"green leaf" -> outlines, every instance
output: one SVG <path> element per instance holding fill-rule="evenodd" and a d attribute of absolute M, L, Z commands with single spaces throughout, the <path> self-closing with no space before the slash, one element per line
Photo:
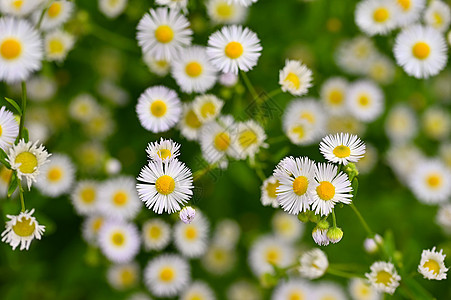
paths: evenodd
<path fill-rule="evenodd" d="M 4 98 L 7 102 L 13 106 L 19 115 L 20 116 L 22 116 L 22 111 L 18 104 L 17 104 L 15 100 L 5 97 Z"/>
<path fill-rule="evenodd" d="M 16 173 L 17 172 L 13 172 L 12 177 L 11 175 L 10 183 L 8 189 L 7 198 L 10 198 L 17 188 L 19 183 Z"/>
<path fill-rule="evenodd" d="M 4 151 L 4 150 L 0 148 L 0 161 L 3 165 L 9 169 L 11 169 L 11 167 L 9 163 L 6 159 L 7 159 L 7 155 Z"/>

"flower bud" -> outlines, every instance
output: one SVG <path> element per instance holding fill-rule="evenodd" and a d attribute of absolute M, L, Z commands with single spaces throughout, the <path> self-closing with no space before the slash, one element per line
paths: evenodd
<path fill-rule="evenodd" d="M 327 237 L 331 243 L 337 243 L 341 240 L 343 236 L 343 232 L 340 228 L 336 227 L 331 227 L 327 232 Z"/>
<path fill-rule="evenodd" d="M 309 216 L 308 212 L 303 212 L 299 213 L 297 217 L 298 217 L 298 218 L 301 222 L 305 223 L 309 221 Z"/>
<path fill-rule="evenodd" d="M 190 223 L 194 220 L 196 213 L 195 209 L 190 206 L 186 206 L 181 210 L 179 214 L 180 220 L 184 222 L 185 224 L 189 224 Z"/>

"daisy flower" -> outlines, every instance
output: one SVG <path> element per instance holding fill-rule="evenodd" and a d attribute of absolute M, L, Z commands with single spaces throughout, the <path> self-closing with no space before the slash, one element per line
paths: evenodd
<path fill-rule="evenodd" d="M 437 213 L 436 219 L 436 223 L 440 226 L 441 226 L 444 232 L 448 234 L 451 234 L 451 204 L 446 203 L 441 205 Z"/>
<path fill-rule="evenodd" d="M 398 23 L 397 17 L 399 13 L 399 9 L 395 3 L 395 1 L 389 0 L 363 0 L 358 3 L 355 12 L 355 21 L 357 25 L 362 31 L 371 36 L 378 34 L 385 35 L 396 27 L 397 27 Z"/>
<path fill-rule="evenodd" d="M 365 275 L 371 284 L 374 289 L 380 292 L 384 292 L 386 293 L 393 294 L 398 286 L 399 286 L 399 282 L 401 278 L 398 274 L 393 264 L 389 262 L 378 261 L 372 264 L 370 268 L 371 272 L 365 274 Z"/>
<path fill-rule="evenodd" d="M 352 278 L 349 283 L 349 292 L 353 300 L 379 300 L 381 299 L 381 295 L 365 280 L 360 278 Z"/>
<path fill-rule="evenodd" d="M 445 109 L 440 107 L 434 106 L 429 106 L 423 114 L 421 122 L 422 122 L 422 126 L 425 133 L 429 138 L 440 141 L 448 138 L 448 137 L 451 132 L 451 120 L 449 116 L 449 112 Z"/>
<path fill-rule="evenodd" d="M 0 81 L 5 81 L 8 83 L 13 83 L 25 80 L 34 72 L 41 68 L 41 62 L 43 55 L 42 41 L 39 34 L 31 25 L 28 21 L 9 17 L 0 17 Z"/>
<path fill-rule="evenodd" d="M 144 271 L 144 283 L 153 295 L 157 297 L 172 297 L 177 295 L 187 288 L 190 280 L 190 266 L 188 262 L 180 256 L 173 254 L 163 254 L 149 261 Z"/>
<path fill-rule="evenodd" d="M 201 261 L 202 265 L 206 271 L 212 274 L 217 275 L 223 275 L 231 271 L 235 267 L 237 254 L 234 250 L 224 246 L 224 245 L 211 244 L 207 249 L 206 253 L 201 257 Z"/>
<path fill-rule="evenodd" d="M 196 281 L 191 283 L 189 288 L 188 288 L 181 294 L 180 299 L 181 300 L 216 300 L 213 290 L 205 283 L 201 281 Z"/>
<path fill-rule="evenodd" d="M 312 231 L 312 237 L 316 244 L 320 246 L 327 246 L 332 241 L 328 238 L 327 234 L 330 226 L 328 222 L 324 220 L 319 221 Z"/>
<path fill-rule="evenodd" d="M 346 110 L 346 95 L 348 88 L 348 83 L 345 78 L 337 77 L 333 77 L 325 81 L 321 87 L 320 94 L 320 99 L 324 105 L 325 109 L 332 114 L 339 115 L 343 114 Z"/>
<path fill-rule="evenodd" d="M 49 100 L 53 98 L 56 93 L 57 89 L 57 85 L 55 79 L 44 75 L 36 75 L 27 81 L 27 88 L 28 98 L 32 101 L 40 102 L 44 102 Z"/>
<path fill-rule="evenodd" d="M 309 299 L 312 295 L 312 288 L 309 283 L 301 279 L 295 278 L 291 278 L 286 281 L 281 281 L 274 290 L 271 299 L 274 300 Z"/>
<path fill-rule="evenodd" d="M 70 158 L 66 155 L 62 154 L 53 154 L 49 162 L 43 166 L 40 171 L 40 174 L 37 179 L 36 186 L 40 191 L 43 195 L 55 198 L 62 195 L 68 193 L 73 184 L 75 177 L 75 167 L 73 163 Z"/>
<path fill-rule="evenodd" d="M 207 7 L 207 13 L 209 17 L 214 23 L 223 24 L 238 24 L 243 23 L 246 18 L 247 12 L 247 8 L 241 5 L 236 3 L 232 3 L 227 0 L 209 0 L 206 5 Z"/>
<path fill-rule="evenodd" d="M 262 205 L 267 206 L 271 205 L 274 209 L 275 208 L 279 207 L 279 204 L 277 200 L 277 195 L 276 191 L 279 186 L 280 186 L 280 182 L 273 176 L 271 176 L 265 180 L 262 184 L 261 189 L 261 201 Z"/>
<path fill-rule="evenodd" d="M 320 144 L 320 152 L 324 155 L 325 159 L 331 162 L 346 165 L 350 162 L 355 163 L 364 156 L 365 152 L 365 144 L 355 135 L 351 135 L 347 133 L 341 133 L 334 135 L 329 135 L 323 138 Z"/>
<path fill-rule="evenodd" d="M 323 281 L 317 285 L 314 290 L 312 298 L 314 299 L 323 300 L 347 300 L 348 298 L 341 286 L 337 284 L 332 282 Z"/>
<path fill-rule="evenodd" d="M 337 49 L 336 56 L 337 63 L 345 72 L 356 75 L 361 75 L 366 74 L 370 63 L 375 55 L 377 54 L 377 50 L 372 40 L 365 36 L 358 36 L 350 40 L 347 40 L 341 43 Z"/>
<path fill-rule="evenodd" d="M 188 0 L 155 0 L 156 4 L 164 6 L 167 6 L 172 9 L 178 10 L 182 10 L 184 11 L 187 7 Z"/>
<path fill-rule="evenodd" d="M 253 4 L 254 3 L 255 3 L 259 0 L 228 0 L 229 3 L 233 4 L 237 4 L 247 7 Z"/>
<path fill-rule="evenodd" d="M 171 230 L 170 225 L 161 219 L 157 218 L 152 219 L 147 221 L 143 224 L 142 233 L 142 238 L 144 245 L 145 249 L 149 251 L 154 250 L 159 251 L 165 248 L 169 243 L 171 239 Z"/>
<path fill-rule="evenodd" d="M 192 106 L 197 118 L 201 123 L 205 123 L 213 120 L 219 115 L 224 104 L 224 101 L 220 99 L 214 95 L 210 94 L 205 95 L 197 96 L 192 103 Z"/>
<path fill-rule="evenodd" d="M 82 180 L 77 183 L 74 188 L 71 194 L 71 199 L 75 209 L 78 214 L 86 216 L 92 215 L 98 212 L 98 199 L 99 197 L 98 192 L 98 188 L 99 184 L 92 180 Z"/>
<path fill-rule="evenodd" d="M 115 18 L 121 14 L 123 13 L 126 8 L 128 1 L 129 0 L 113 0 L 115 1 L 107 0 L 99 0 L 98 3 L 98 7 L 100 11 L 101 12 L 106 16 L 109 18 Z"/>
<path fill-rule="evenodd" d="M 139 274 L 140 272 L 138 263 L 130 263 L 113 265 L 108 269 L 107 274 L 107 279 L 110 285 L 117 290 L 122 290 L 129 289 L 137 285 L 139 278 Z"/>
<path fill-rule="evenodd" d="M 209 230 L 209 224 L 206 218 L 198 211 L 194 220 L 190 223 L 186 224 L 180 221 L 175 224 L 174 231 L 174 239 L 175 245 L 179 252 L 184 256 L 190 258 L 197 258 L 205 254 L 208 246 L 207 242 Z"/>
<path fill-rule="evenodd" d="M 320 277 L 324 275 L 326 271 L 329 266 L 329 263 L 326 255 L 323 251 L 318 248 L 316 248 L 302 254 L 299 259 L 300 265 L 298 268 L 298 270 L 301 276 L 310 279 L 315 279 Z"/>
<path fill-rule="evenodd" d="M 274 234 L 278 237 L 290 243 L 294 242 L 300 239 L 303 233 L 304 229 L 304 225 L 300 222 L 296 216 L 290 215 L 280 211 L 278 211 L 272 216 L 271 223 Z"/>
<path fill-rule="evenodd" d="M 399 9 L 398 8 L 397 19 L 399 25 L 406 26 L 416 22 L 419 20 L 421 12 L 422 12 L 425 6 L 425 0 L 398 0 L 394 1 L 397 5 Z"/>
<path fill-rule="evenodd" d="M 137 103 L 136 110 L 140 123 L 145 129 L 155 133 L 163 132 L 168 130 L 175 126 L 178 121 L 179 121 L 181 113 L 181 103 L 175 91 L 174 91 L 163 86 L 155 86 L 145 90 L 140 96 Z"/>
<path fill-rule="evenodd" d="M 425 24 L 432 27 L 440 32 L 444 32 L 448 30 L 451 20 L 451 10 L 449 6 L 445 2 L 437 0 L 430 1 L 430 3 L 424 13 L 424 20 Z"/>
<path fill-rule="evenodd" d="M 240 235 L 241 230 L 239 224 L 235 220 L 229 219 L 224 219 L 217 223 L 212 242 L 216 245 L 221 246 L 225 248 L 234 249 L 239 241 Z"/>
<path fill-rule="evenodd" d="M 276 189 L 277 199 L 282 209 L 288 213 L 296 215 L 302 212 L 309 210 L 311 200 L 310 195 L 314 186 L 314 176 L 317 171 L 314 161 L 311 160 L 307 157 L 301 157 L 295 158 L 291 157 L 286 159 L 283 164 L 279 164 L 274 171 L 273 176 L 278 180 L 280 184 Z"/>
<path fill-rule="evenodd" d="M 308 121 L 303 119 L 299 120 L 299 118 L 293 114 L 289 119 L 284 120 L 285 133 L 289 139 L 293 144 L 301 146 L 305 145 L 309 145 L 313 144 L 316 140 L 318 135 L 319 135 L 315 127 Z"/>
<path fill-rule="evenodd" d="M 434 246 L 431 250 L 423 250 L 420 263 L 418 267 L 418 272 L 422 274 L 425 279 L 434 280 L 442 280 L 448 278 L 446 273 L 449 269 L 445 267 L 444 261 L 446 256 L 443 253 L 443 249 L 438 252 L 436 251 Z"/>
<path fill-rule="evenodd" d="M 152 161 L 142 168 L 137 180 L 144 183 L 138 183 L 137 186 L 139 197 L 146 205 L 150 209 L 159 214 L 165 212 L 170 214 L 181 209 L 180 204 L 184 204 L 190 199 L 193 194 L 193 179 L 191 170 L 181 161 L 174 159 L 164 164 L 158 161 Z"/>
<path fill-rule="evenodd" d="M 190 224 L 195 218 L 196 214 L 196 210 L 190 206 L 185 206 L 179 213 L 179 217 L 182 222 L 186 224 Z"/>
<path fill-rule="evenodd" d="M 171 64 L 169 60 L 162 59 L 158 60 L 148 53 L 144 53 L 143 58 L 144 63 L 146 64 L 149 69 L 149 71 L 161 77 L 165 76 L 170 72 L 171 68 Z"/>
<path fill-rule="evenodd" d="M 156 9 L 151 9 L 149 13 L 145 14 L 140 21 L 137 27 L 138 32 L 137 35 L 138 44 L 146 55 L 150 55 L 157 60 L 171 60 L 179 55 L 180 51 L 191 44 L 192 29 L 189 29 L 190 24 L 186 17 L 176 10 L 164 8 L 158 8 Z"/>
<path fill-rule="evenodd" d="M 386 118 L 385 123 L 385 130 L 387 135 L 392 142 L 397 143 L 406 143 L 413 139 L 417 133 L 418 129 L 418 122 L 415 113 L 411 107 L 402 104 L 398 104 L 390 110 Z"/>
<path fill-rule="evenodd" d="M 111 261 L 115 263 L 123 263 L 130 262 L 138 254 L 140 246 L 139 232 L 135 225 L 131 223 L 126 223 L 122 221 L 113 221 L 111 220 L 102 225 L 98 233 L 99 246 L 103 254 Z"/>
<path fill-rule="evenodd" d="M 51 32 L 50 32 L 45 35 L 44 44 L 46 59 L 49 61 L 56 61 L 60 62 L 64 60 L 69 52 L 73 47 L 75 41 L 73 36 L 67 32 L 60 30 L 56 30 Z"/>
<path fill-rule="evenodd" d="M 437 75 L 446 65 L 447 61 L 447 47 L 446 40 L 440 32 L 433 28 L 420 25 L 413 25 L 402 30 L 396 38 L 395 45 L 393 51 L 398 65 L 402 66 L 406 73 L 417 78 L 426 78 Z"/>
<path fill-rule="evenodd" d="M 227 292 L 227 299 L 232 300 L 259 300 L 263 299 L 260 287 L 253 283 L 245 279 L 241 279 L 234 282 L 228 287 Z"/>
<path fill-rule="evenodd" d="M 216 82 L 217 78 L 216 73 L 216 69 L 210 62 L 207 57 L 205 47 L 193 46 L 192 47 L 186 48 L 172 61 L 172 75 L 183 92 L 188 93 L 196 92 L 197 93 L 202 93 L 212 88 Z"/>
<path fill-rule="evenodd" d="M 0 109 L 0 148 L 6 151 L 12 146 L 18 135 L 19 131 L 19 125 L 16 120 L 12 112 L 8 111 L 3 105 Z"/>
<path fill-rule="evenodd" d="M 36 218 L 32 216 L 34 212 L 34 208 L 30 211 L 21 212 L 18 216 L 10 215 L 6 215 L 10 220 L 6 222 L 5 229 L 1 234 L 2 242 L 9 243 L 13 250 L 20 245 L 20 250 L 29 249 L 31 243 L 35 238 L 39 240 L 41 239 L 41 237 L 45 230 L 45 226 L 41 225 L 37 222 Z"/>
<path fill-rule="evenodd" d="M 383 55 L 377 55 L 370 61 L 367 72 L 369 77 L 375 81 L 381 84 L 388 84 L 392 83 L 394 78 L 395 72 L 395 65 L 391 59 Z"/>
<path fill-rule="evenodd" d="M 181 119 L 178 124 L 178 129 L 179 127 L 180 132 L 186 139 L 191 141 L 199 139 L 199 132 L 202 126 L 202 123 L 197 116 L 193 108 L 193 103 L 183 103 L 183 109 Z"/>
<path fill-rule="evenodd" d="M 40 24 L 40 29 L 47 31 L 52 29 L 57 28 L 66 23 L 71 16 L 75 8 L 74 3 L 66 0 L 59 1 L 53 1 L 46 11 L 44 15 Z M 41 16 L 41 11 L 36 11 L 33 15 L 33 21 L 37 24 Z"/>
<path fill-rule="evenodd" d="M 383 113 L 384 107 L 384 95 L 382 91 L 379 86 L 372 82 L 368 80 L 358 80 L 352 84 L 348 91 L 347 98 L 347 107 L 350 113 L 356 118 L 364 122 L 371 122 L 375 120 Z"/>
<path fill-rule="evenodd" d="M 13 171 L 7 168 L 2 165 L 0 165 L 0 197 L 5 197 L 7 194 L 10 182 L 12 177 Z"/>
<path fill-rule="evenodd" d="M 150 160 L 161 161 L 166 163 L 175 158 L 179 156 L 180 152 L 179 151 L 181 145 L 169 139 L 168 140 L 161 138 L 159 142 L 149 143 L 146 151 Z"/>
<path fill-rule="evenodd" d="M 253 161 L 256 154 L 257 154 L 261 147 L 266 148 L 269 146 L 264 142 L 267 138 L 266 134 L 264 130 L 260 124 L 253 120 L 247 120 L 249 121 L 241 122 L 237 123 L 236 130 L 236 137 L 234 146 L 233 146 L 238 158 L 243 159 L 248 157 Z"/>
<path fill-rule="evenodd" d="M 100 106 L 97 101 L 92 95 L 88 94 L 80 94 L 73 99 L 69 105 L 69 115 L 75 120 L 82 123 L 87 123 L 93 119 L 97 115 L 98 115 L 100 110 L 101 110 Z"/>
<path fill-rule="evenodd" d="M 295 96 L 300 96 L 308 92 L 308 88 L 312 86 L 312 71 L 299 61 L 295 60 L 286 60 L 285 66 L 279 73 L 279 83 L 283 92 L 288 92 Z"/>
<path fill-rule="evenodd" d="M 259 56 L 260 58 L 262 48 L 260 45 L 260 41 L 255 33 L 246 28 L 239 26 L 233 25 L 223 27 L 221 30 L 214 33 L 209 37 L 208 44 L 207 53 L 211 60 L 212 64 L 225 73 L 231 72 L 237 74 L 239 69 L 246 72 L 252 69 L 257 63 Z"/>
<path fill-rule="evenodd" d="M 311 182 L 313 186 L 311 194 L 311 207 L 315 212 L 315 214 L 321 214 L 321 216 L 328 215 L 331 213 L 336 203 L 340 202 L 346 204 L 350 204 L 352 200 L 350 199 L 353 197 L 352 193 L 351 183 L 345 173 L 341 172 L 337 173 L 337 166 L 327 163 L 319 163 L 315 172 L 315 177 L 316 181 Z"/>
<path fill-rule="evenodd" d="M 35 143 L 29 142 L 25 143 L 25 142 L 22 138 L 17 145 L 13 145 L 9 150 L 8 158 L 7 159 L 11 166 L 13 170 L 17 171 L 17 175 L 20 180 L 25 178 L 27 182 L 28 189 L 30 189 L 33 182 L 36 182 L 39 174 L 43 165 L 48 162 L 48 158 L 50 155 L 44 147 L 43 145 L 38 146 L 37 140 Z"/>
<path fill-rule="evenodd" d="M 0 11 L 4 14 L 11 15 L 19 17 L 22 17 L 27 15 L 34 11 L 43 1 L 44 0 L 0 0 Z"/>
<path fill-rule="evenodd" d="M 84 221 L 82 225 L 82 236 L 85 241 L 90 245 L 98 247 L 97 246 L 99 245 L 98 236 L 99 232 L 105 224 L 106 220 L 104 216 L 94 214 L 89 216 L 84 220 Z"/>

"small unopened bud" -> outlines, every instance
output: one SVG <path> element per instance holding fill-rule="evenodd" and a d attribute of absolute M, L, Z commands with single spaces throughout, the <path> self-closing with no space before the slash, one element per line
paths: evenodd
<path fill-rule="evenodd" d="M 298 217 L 299 221 L 303 222 L 304 223 L 309 221 L 309 217 L 308 212 L 302 212 L 298 214 Z"/>
<path fill-rule="evenodd" d="M 186 206 L 181 210 L 179 214 L 180 220 L 186 224 L 188 224 L 192 222 L 194 220 L 196 213 L 195 209 L 190 206 Z"/>
<path fill-rule="evenodd" d="M 320 220 L 317 224 L 318 229 L 325 230 L 329 229 L 330 226 L 328 221 L 326 220 Z"/>
<path fill-rule="evenodd" d="M 336 227 L 331 227 L 333 228 L 329 228 L 327 232 L 327 238 L 333 243 L 337 243 L 341 240 L 343 236 L 343 232 L 340 228 Z"/>
<path fill-rule="evenodd" d="M 309 219 L 311 222 L 316 223 L 320 221 L 320 216 L 319 214 L 315 214 L 313 211 L 309 211 L 308 213 Z"/>
<path fill-rule="evenodd" d="M 121 171 L 122 167 L 120 161 L 114 158 L 111 158 L 106 161 L 105 168 L 106 172 L 110 175 L 115 175 L 119 173 Z"/>
<path fill-rule="evenodd" d="M 278 283 L 278 278 L 277 276 L 270 273 L 264 273 L 260 278 L 260 282 L 263 287 L 266 288 L 271 288 L 277 285 Z"/>
<path fill-rule="evenodd" d="M 375 238 L 369 238 L 365 239 L 364 243 L 364 247 L 367 252 L 371 254 L 375 253 L 378 249 L 378 244 L 381 245 L 383 240 L 382 241 L 382 237 L 379 235 L 377 234 L 373 237 Z"/>
<path fill-rule="evenodd" d="M 231 87 L 235 85 L 238 81 L 238 77 L 236 74 L 232 73 L 224 73 L 219 76 L 219 83 L 224 86 L 229 87 Z"/>

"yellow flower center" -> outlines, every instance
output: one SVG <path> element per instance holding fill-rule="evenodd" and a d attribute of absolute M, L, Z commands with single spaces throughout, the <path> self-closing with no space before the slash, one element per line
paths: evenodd
<path fill-rule="evenodd" d="M 212 254 L 214 259 L 218 262 L 220 262 L 224 261 L 226 257 L 226 253 L 220 248 L 215 248 L 217 249 L 213 249 L 213 254 Z"/>
<path fill-rule="evenodd" d="M 84 189 L 83 189 L 80 194 L 80 197 L 83 202 L 88 204 L 93 202 L 95 199 L 96 194 L 94 189 L 89 187 Z"/>
<path fill-rule="evenodd" d="M 0 48 L 0 53 L 3 58 L 7 60 L 12 60 L 18 58 L 22 52 L 22 46 L 19 40 L 18 40 L 14 38 L 8 38 L 2 42 Z"/>
<path fill-rule="evenodd" d="M 12 4 L 16 10 L 18 10 L 22 7 L 23 3 L 23 0 L 16 0 L 15 2 L 14 0 Z"/>
<path fill-rule="evenodd" d="M 199 120 L 197 116 L 196 115 L 193 110 L 189 110 L 191 111 L 188 111 L 185 117 L 185 121 L 188 126 L 195 129 L 199 128 L 202 124 Z"/>
<path fill-rule="evenodd" d="M 218 134 L 217 134 L 214 140 L 214 145 L 217 150 L 222 151 L 226 151 L 228 148 L 230 144 L 230 137 L 226 132 L 222 132 Z"/>
<path fill-rule="evenodd" d="M 153 102 L 152 103 L 150 109 L 151 112 L 153 116 L 158 117 L 158 118 L 163 116 L 165 115 L 167 110 L 167 106 L 165 102 L 161 100 L 157 100 Z"/>
<path fill-rule="evenodd" d="M 172 155 L 170 150 L 166 149 L 160 149 L 157 153 L 159 157 L 163 160 L 164 160 L 171 157 L 171 155 Z"/>
<path fill-rule="evenodd" d="M 114 245 L 117 246 L 122 246 L 124 244 L 125 240 L 125 236 L 120 232 L 116 232 L 111 236 L 111 240 Z"/>
<path fill-rule="evenodd" d="M 63 177 L 63 173 L 61 169 L 57 167 L 56 167 L 49 170 L 47 176 L 49 181 L 52 182 L 57 182 Z"/>
<path fill-rule="evenodd" d="M 204 118 L 206 118 L 211 115 L 214 115 L 216 111 L 216 108 L 213 102 L 206 102 L 206 103 L 202 105 L 201 110 L 201 116 Z"/>
<path fill-rule="evenodd" d="M 19 168 L 20 171 L 25 174 L 30 174 L 34 172 L 36 167 L 37 167 L 38 163 L 37 159 L 35 155 L 29 152 L 23 152 L 16 156 L 15 163 L 21 164 Z"/>
<path fill-rule="evenodd" d="M 185 230 L 185 235 L 188 240 L 194 240 L 197 236 L 197 231 L 195 227 L 188 225 Z"/>
<path fill-rule="evenodd" d="M 242 45 L 238 42 L 232 41 L 227 44 L 225 48 L 225 55 L 231 59 L 236 59 L 240 57 L 243 53 L 244 50 Z"/>
<path fill-rule="evenodd" d="M 341 145 L 334 148 L 333 153 L 336 157 L 341 158 L 349 157 L 351 153 L 350 148 L 347 146 Z"/>
<path fill-rule="evenodd" d="M 309 123 L 314 124 L 315 122 L 315 118 L 314 114 L 313 114 L 310 112 L 303 112 L 300 117 L 302 118 L 300 119 L 304 119 L 308 121 Z"/>
<path fill-rule="evenodd" d="M 156 226 L 151 226 L 149 230 L 149 235 L 151 239 L 159 239 L 161 237 L 162 231 L 160 227 Z"/>
<path fill-rule="evenodd" d="M 434 189 L 439 188 L 441 187 L 442 183 L 442 177 L 439 175 L 441 174 L 431 174 L 427 176 L 426 181 L 429 187 Z"/>
<path fill-rule="evenodd" d="M 188 300 L 202 300 L 206 299 L 200 294 L 196 293 L 189 295 L 187 299 Z"/>
<path fill-rule="evenodd" d="M 193 77 L 198 77 L 202 72 L 202 66 L 200 63 L 196 62 L 191 62 L 187 64 L 185 68 L 185 72 L 186 72 L 188 76 Z"/>
<path fill-rule="evenodd" d="M 49 52 L 52 54 L 59 54 L 64 52 L 64 46 L 61 40 L 55 39 L 54 39 L 49 42 Z"/>
<path fill-rule="evenodd" d="M 409 10 L 411 5 L 411 1 L 409 0 L 397 0 L 398 3 L 404 11 L 408 11 Z"/>
<path fill-rule="evenodd" d="M 57 2 L 55 2 L 48 8 L 47 13 L 48 17 L 50 18 L 54 18 L 58 16 L 60 14 L 62 7 L 61 3 Z"/>
<path fill-rule="evenodd" d="M 2 126 L 0 124 L 0 138 L 2 135 Z"/>
<path fill-rule="evenodd" d="M 301 83 L 299 78 L 295 73 L 291 72 L 286 76 L 285 81 L 287 81 L 292 84 L 292 85 L 295 89 L 299 89 Z"/>
<path fill-rule="evenodd" d="M 271 264 L 277 264 L 280 258 L 280 254 L 278 250 L 273 248 L 274 249 L 269 249 L 266 253 L 266 261 Z"/>
<path fill-rule="evenodd" d="M 440 271 L 440 266 L 438 262 L 430 259 L 424 263 L 423 267 L 429 269 L 429 271 L 431 271 L 436 275 L 438 275 Z"/>
<path fill-rule="evenodd" d="M 438 27 L 443 24 L 443 18 L 441 14 L 437 12 L 434 12 L 433 16 L 435 23 L 435 27 Z"/>
<path fill-rule="evenodd" d="M 430 47 L 427 43 L 423 42 L 418 42 L 413 46 L 412 51 L 412 52 L 415 58 L 422 60 L 426 59 L 429 56 L 430 52 Z"/>
<path fill-rule="evenodd" d="M 123 269 L 120 275 L 120 277 L 121 283 L 125 286 L 129 286 L 133 283 L 135 278 L 133 273 L 129 270 L 125 269 L 124 271 Z"/>
<path fill-rule="evenodd" d="M 362 94 L 358 99 L 359 104 L 364 107 L 368 106 L 369 105 L 371 101 L 370 102 L 370 97 L 368 95 L 364 94 Z"/>
<path fill-rule="evenodd" d="M 128 200 L 128 196 L 125 192 L 121 191 L 115 193 L 113 197 L 113 201 L 115 205 L 120 206 L 122 206 L 126 204 Z"/>
<path fill-rule="evenodd" d="M 292 187 L 293 185 L 293 190 L 296 195 L 301 196 L 305 194 L 307 190 L 309 183 L 307 177 L 303 176 L 298 176 L 293 182 Z"/>
<path fill-rule="evenodd" d="M 278 186 L 279 188 L 280 182 L 277 180 L 274 184 L 272 183 L 268 183 L 266 189 L 268 196 L 272 198 L 276 198 L 277 197 L 276 190 Z"/>
<path fill-rule="evenodd" d="M 322 181 L 316 189 L 318 196 L 323 200 L 327 201 L 332 199 L 335 195 L 335 188 L 330 182 L 326 181 Z"/>
<path fill-rule="evenodd" d="M 166 44 L 172 41 L 174 37 L 174 32 L 170 26 L 166 25 L 160 25 L 155 31 L 155 38 L 156 38 L 158 42 Z"/>
<path fill-rule="evenodd" d="M 175 187 L 175 182 L 173 178 L 171 176 L 167 175 L 163 175 L 156 180 L 155 186 L 157 191 L 161 194 L 166 195 L 170 194 L 174 191 Z"/>
<path fill-rule="evenodd" d="M 257 143 L 257 136 L 254 131 L 248 129 L 248 130 L 243 131 L 239 136 L 238 141 L 242 148 L 246 149 L 253 144 Z"/>
<path fill-rule="evenodd" d="M 226 2 L 221 2 L 223 3 L 218 4 L 216 8 L 216 11 L 219 16 L 225 18 L 230 18 L 233 14 L 233 7 Z"/>
<path fill-rule="evenodd" d="M 165 60 L 158 60 L 157 62 L 156 60 L 156 65 L 160 67 L 161 68 L 166 68 L 168 66 L 168 62 Z"/>
<path fill-rule="evenodd" d="M 103 223 L 103 219 L 101 218 L 97 218 L 92 224 L 92 228 L 94 232 L 98 232 L 101 227 Z"/>
<path fill-rule="evenodd" d="M 0 173 L 0 177 L 3 182 L 9 185 L 10 180 L 13 173 L 13 171 L 6 168 L 1 168 Z"/>
<path fill-rule="evenodd" d="M 381 7 L 379 8 L 378 8 L 374 11 L 373 16 L 374 21 L 375 21 L 379 23 L 385 22 L 389 17 L 390 15 L 389 10 L 383 7 Z"/>
<path fill-rule="evenodd" d="M 175 274 L 174 270 L 170 267 L 165 267 L 161 269 L 160 274 L 160 280 L 165 282 L 169 282 L 173 280 L 175 276 Z"/>
<path fill-rule="evenodd" d="M 338 90 L 332 90 L 329 95 L 329 99 L 330 103 L 335 104 L 333 105 L 338 105 L 342 103 L 344 98 L 342 92 Z"/>
<path fill-rule="evenodd" d="M 31 218 L 25 218 L 23 217 L 20 221 L 18 220 L 14 226 L 12 226 L 13 231 L 19 236 L 22 237 L 28 237 L 32 235 L 35 230 L 35 223 L 33 223 L 31 222 Z"/>
<path fill-rule="evenodd" d="M 390 284 L 392 277 L 393 276 L 389 273 L 385 271 L 379 271 L 376 276 L 376 283 L 381 283 L 387 286 L 388 285 Z"/>
<path fill-rule="evenodd" d="M 304 296 L 302 292 L 298 291 L 294 291 L 289 294 L 288 300 L 304 300 Z"/>
<path fill-rule="evenodd" d="M 292 128 L 292 132 L 297 135 L 299 139 L 303 139 L 305 136 L 305 130 L 303 126 L 299 125 Z"/>

